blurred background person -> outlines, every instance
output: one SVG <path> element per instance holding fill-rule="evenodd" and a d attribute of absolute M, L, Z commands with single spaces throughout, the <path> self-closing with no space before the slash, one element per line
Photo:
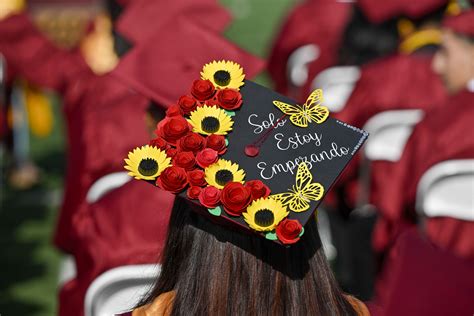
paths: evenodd
<path fill-rule="evenodd" d="M 474 114 L 474 95 L 472 85 L 474 74 L 474 11 L 466 6 L 464 11 L 456 16 L 446 18 L 443 23 L 441 48 L 437 51 L 432 61 L 432 68 L 442 79 L 450 95 L 442 106 L 429 111 L 416 126 L 407 143 L 400 161 L 383 170 L 388 178 L 380 187 L 381 193 L 376 205 L 381 210 L 374 237 L 375 247 L 393 247 L 378 281 L 376 301 L 379 305 L 381 315 L 418 315 L 423 312 L 432 315 L 461 314 L 469 313 L 474 306 L 468 294 L 473 288 L 474 280 L 467 270 L 473 268 L 474 232 L 472 196 L 473 184 L 471 178 L 463 182 L 463 175 L 473 174 L 474 165 L 474 140 L 465 135 L 473 131 L 470 119 Z M 449 192 L 439 192 L 441 198 L 437 205 L 429 205 L 422 200 L 434 188 L 426 186 L 426 182 L 440 172 L 442 165 L 445 169 L 450 166 L 449 178 L 459 183 L 456 187 L 444 187 Z M 414 299 L 410 298 L 410 288 L 425 294 Z M 441 283 L 441 291 L 432 286 Z M 382 230 L 384 238 L 377 236 Z M 457 288 L 455 296 L 452 289 Z M 399 283 L 395 278 L 401 278 Z"/>
<path fill-rule="evenodd" d="M 333 113 L 334 117 L 359 127 L 368 129 L 372 136 L 367 147 L 378 138 L 371 126 L 379 127 L 385 124 L 394 124 L 394 119 L 382 116 L 425 112 L 440 105 L 447 96 L 440 80 L 432 70 L 430 65 L 432 57 L 440 41 L 439 23 L 446 11 L 447 3 L 434 0 L 415 4 L 408 1 L 396 1 L 396 5 L 389 2 L 360 1 L 358 5 L 369 21 L 376 23 L 386 20 L 393 21 L 399 37 L 397 50 L 382 58 L 376 59 L 366 58 L 357 75 L 357 79 L 345 103 L 340 103 Z M 371 296 L 374 278 L 377 270 L 377 262 L 371 249 L 373 224 L 379 212 L 373 205 L 373 200 L 378 197 L 376 177 L 388 180 L 384 172 L 376 169 L 398 158 L 387 155 L 393 152 L 396 143 L 394 139 L 392 144 L 387 144 L 388 149 L 383 149 L 382 154 L 375 158 L 363 152 L 359 157 L 350 163 L 336 185 L 332 199 L 326 205 L 337 212 L 330 212 L 334 229 L 338 230 L 335 239 L 342 251 L 337 263 L 346 282 L 341 282 L 357 292 L 362 291 L 367 299 Z M 370 56 L 370 49 L 362 50 L 360 56 Z M 352 36 L 347 42 L 357 42 L 357 36 Z M 349 60 L 357 57 L 349 53 Z M 377 121 L 379 117 L 382 122 L 372 123 Z"/>

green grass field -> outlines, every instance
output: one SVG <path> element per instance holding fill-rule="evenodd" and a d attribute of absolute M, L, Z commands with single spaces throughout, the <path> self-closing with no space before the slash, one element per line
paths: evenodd
<path fill-rule="evenodd" d="M 42 170 L 41 182 L 32 189 L 25 191 L 16 191 L 7 186 L 2 187 L 0 218 L 0 246 L 1 250 L 0 271 L 0 316 L 47 315 L 54 315 L 56 310 L 57 273 L 60 254 L 51 245 L 52 234 L 61 197 L 63 176 L 65 168 L 65 159 L 64 155 L 65 145 L 64 128 L 61 120 L 60 103 L 55 101 L 55 124 L 53 132 L 47 139 L 32 139 L 31 154 L 33 159 Z M 279 27 L 279 23 L 289 8 L 294 4 L 295 0 L 221 0 L 234 14 L 234 21 L 226 32 L 226 36 L 240 46 L 253 53 L 264 58 L 267 56 L 270 45 Z M 265 85 L 271 85 L 267 75 L 263 74 L 258 77 L 257 81 Z"/>

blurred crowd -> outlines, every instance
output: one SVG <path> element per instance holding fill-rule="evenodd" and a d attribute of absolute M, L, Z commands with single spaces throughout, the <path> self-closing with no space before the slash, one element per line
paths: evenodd
<path fill-rule="evenodd" d="M 39 173 L 28 154 L 29 134 L 44 135 L 50 133 L 52 113 L 43 89 L 56 91 L 62 98 L 62 111 L 67 133 L 67 169 L 65 174 L 63 198 L 54 235 L 54 245 L 65 254 L 58 290 L 59 315 L 84 315 L 85 298 L 95 280 L 105 273 L 124 266 L 156 263 L 162 249 L 174 196 L 144 183 L 130 180 L 123 168 L 123 161 L 130 149 L 147 142 L 156 125 L 205 63 L 214 59 L 236 60 L 243 66 L 249 79 L 266 70 L 270 76 L 276 91 L 302 103 L 316 87 L 324 90 L 324 102 L 333 117 L 371 133 L 368 142 L 348 166 L 323 202 L 318 220 L 326 254 L 343 289 L 367 303 L 372 315 L 470 315 L 474 313 L 474 201 L 474 4 L 468 0 L 359 0 L 355 1 L 309 0 L 296 2 L 275 32 L 268 56 L 254 56 L 228 40 L 223 33 L 234 17 L 217 0 L 128 0 L 92 1 L 74 8 L 75 16 L 39 10 L 40 6 L 17 0 L 0 0 L 0 131 L 3 157 L 10 157 L 2 167 L 2 177 L 14 187 L 28 188 L 38 181 Z M 62 33 L 56 30 L 68 28 L 75 30 Z"/>

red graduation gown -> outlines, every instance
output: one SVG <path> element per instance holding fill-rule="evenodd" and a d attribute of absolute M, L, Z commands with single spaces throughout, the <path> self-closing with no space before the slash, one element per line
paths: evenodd
<path fill-rule="evenodd" d="M 384 58 L 365 65 L 361 69 L 361 76 L 347 103 L 341 112 L 331 114 L 336 118 L 357 127 L 362 128 L 371 117 L 384 111 L 402 109 L 420 109 L 426 112 L 442 104 L 446 98 L 446 92 L 439 77 L 431 69 L 431 57 L 427 55 L 404 55 L 400 54 Z M 346 204 L 353 208 L 356 204 L 356 198 L 358 187 L 358 169 L 361 161 L 356 156 L 349 164 L 336 184 L 336 188 L 344 188 Z M 372 176 L 382 175 L 381 173 L 372 169 Z M 376 190 L 373 184 L 371 190 Z"/>
<path fill-rule="evenodd" d="M 320 56 L 313 62 L 309 66 L 309 75 L 308 80 L 302 89 L 301 94 L 293 97 L 300 101 L 304 101 L 308 94 L 311 82 L 318 73 L 328 67 L 335 65 L 337 62 L 338 51 L 344 29 L 350 17 L 352 4 L 330 0 L 313 0 L 311 1 L 306 1 L 299 5 L 289 14 L 280 31 L 273 45 L 268 62 L 268 70 L 275 84 L 275 88 L 278 92 L 288 95 L 289 83 L 287 79 L 287 64 L 289 56 L 299 47 L 309 44 L 314 44 L 318 46 L 320 50 Z"/>
<path fill-rule="evenodd" d="M 91 71 L 78 52 L 70 52 L 57 48 L 38 31 L 25 13 L 7 18 L 0 22 L 0 51 L 5 55 L 9 67 L 12 71 L 37 85 L 59 91 L 63 96 L 63 110 L 66 120 L 68 146 L 67 167 L 64 197 L 54 237 L 55 244 L 61 249 L 70 253 L 74 250 L 72 231 L 72 216 L 84 202 L 88 189 L 97 179 L 109 173 L 123 170 L 123 158 L 127 156 L 129 150 L 148 141 L 149 136 L 145 128 L 144 117 L 148 103 L 148 99 L 130 90 L 111 75 L 97 76 Z"/>
<path fill-rule="evenodd" d="M 83 315 L 84 297 L 89 286 L 101 273 L 116 267 L 132 264 L 153 264 L 157 263 L 165 242 L 170 212 L 174 201 L 174 195 L 159 189 L 143 181 L 132 180 L 121 187 L 108 193 L 95 203 L 88 205 L 84 203 L 74 216 L 74 221 L 73 225 L 78 242 L 74 254 L 76 262 L 77 274 L 76 278 L 66 284 L 60 291 L 59 315 L 70 316 Z"/>
<path fill-rule="evenodd" d="M 472 259 L 459 258 L 448 251 L 439 248 L 428 240 L 415 229 L 410 229 L 401 235 L 388 256 L 387 263 L 382 272 L 382 276 L 376 286 L 376 295 L 374 301 L 368 305 L 372 316 L 382 316 L 400 315 L 409 316 L 428 315 L 433 316 L 456 315 L 470 315 L 474 309 L 474 302 L 471 297 L 474 290 L 474 276 L 472 269 L 474 263 Z"/>
<path fill-rule="evenodd" d="M 386 181 L 382 185 L 378 185 L 378 193 L 373 202 L 379 210 L 381 215 L 376 224 L 373 242 L 376 250 L 382 251 L 391 245 L 403 228 L 414 223 L 416 194 L 418 183 L 423 174 L 433 165 L 446 160 L 457 159 L 474 158 L 474 138 L 469 136 L 467 131 L 472 130 L 472 118 L 474 114 L 474 92 L 463 91 L 448 100 L 444 105 L 427 113 L 425 117 L 415 128 L 405 148 L 402 158 L 390 168 L 384 169 Z M 428 234 L 445 247 L 462 256 L 474 258 L 474 246 L 472 242 L 474 238 L 474 224 L 450 219 L 431 219 L 428 225 Z"/>
<path fill-rule="evenodd" d="M 71 89 L 64 98 L 69 140 L 68 156 L 64 198 L 54 238 L 55 244 L 67 252 L 73 252 L 74 248 L 72 218 L 82 204 L 87 204 L 86 195 L 91 185 L 97 180 L 103 176 L 113 172 L 123 171 L 124 159 L 130 150 L 147 142 L 149 138 L 144 119 L 149 100 L 143 96 L 134 92 L 116 80 L 110 73 L 100 77 L 95 76 L 86 81 L 78 82 L 75 89 Z"/>

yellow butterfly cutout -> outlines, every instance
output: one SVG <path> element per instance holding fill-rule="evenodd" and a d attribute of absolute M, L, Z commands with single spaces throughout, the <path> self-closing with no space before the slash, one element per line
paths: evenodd
<path fill-rule="evenodd" d="M 285 114 L 290 116 L 290 121 L 294 124 L 300 127 L 307 127 L 309 123 L 315 122 L 319 124 L 323 123 L 327 119 L 329 115 L 329 111 L 327 107 L 321 105 L 323 98 L 323 93 L 321 89 L 317 89 L 311 93 L 307 100 L 302 106 L 297 104 L 296 105 L 292 105 L 279 101 L 273 101 L 273 104 L 279 108 Z"/>
<path fill-rule="evenodd" d="M 317 201 L 321 199 L 324 193 L 324 187 L 319 183 L 312 183 L 313 177 L 306 163 L 303 162 L 299 164 L 296 176 L 296 183 L 288 192 L 272 195 L 272 198 L 282 202 L 283 206 L 289 205 L 290 210 L 297 212 L 302 212 L 308 210 L 310 206 L 310 201 Z"/>

